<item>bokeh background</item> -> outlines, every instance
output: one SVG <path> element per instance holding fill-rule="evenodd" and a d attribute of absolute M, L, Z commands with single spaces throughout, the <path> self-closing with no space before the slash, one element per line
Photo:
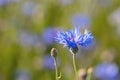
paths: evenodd
<path fill-rule="evenodd" d="M 120 80 L 119 76 L 120 74 L 120 70 L 119 72 L 120 66 L 120 0 L 0 0 L 0 80 L 55 80 L 55 74 L 52 57 L 50 56 L 50 52 L 51 48 L 55 47 L 58 51 L 57 62 L 59 69 L 62 74 L 61 80 L 74 80 L 74 73 L 72 63 L 72 59 L 71 55 L 66 47 L 64 49 L 62 45 L 55 42 L 53 37 L 55 37 L 57 31 L 61 30 L 72 29 L 76 26 L 80 27 L 82 32 L 84 29 L 88 29 L 94 36 L 94 41 L 89 46 L 85 47 L 80 47 L 79 52 L 76 57 L 77 67 L 78 70 L 83 69 L 87 69 L 92 66 L 93 70 L 93 80 Z"/>

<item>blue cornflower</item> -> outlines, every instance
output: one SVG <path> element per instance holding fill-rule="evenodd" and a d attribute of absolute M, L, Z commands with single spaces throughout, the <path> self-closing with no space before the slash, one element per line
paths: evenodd
<path fill-rule="evenodd" d="M 90 26 L 91 22 L 91 20 L 90 16 L 85 14 L 79 13 L 72 15 L 70 19 L 70 23 L 71 22 L 73 26 L 78 26 L 82 28 L 86 28 Z"/>
<path fill-rule="evenodd" d="M 0 6 L 3 6 L 10 3 L 18 2 L 20 0 L 0 0 Z"/>
<path fill-rule="evenodd" d="M 80 33 L 80 31 L 79 27 L 76 27 L 75 30 L 69 30 L 65 32 L 59 32 L 57 33 L 57 37 L 55 37 L 55 39 L 58 43 L 63 44 L 63 45 L 68 47 L 70 49 L 75 49 L 73 50 L 77 49 L 78 51 L 78 49 L 77 45 L 84 46 L 85 46 L 90 43 L 92 42 L 93 37 L 91 33 L 87 30 L 85 30 L 84 34 Z"/>
<path fill-rule="evenodd" d="M 36 13 L 36 9 L 37 3 L 36 3 L 32 1 L 27 1 L 23 3 L 21 7 L 21 9 L 22 13 L 26 16 L 31 16 L 31 15 Z"/>
<path fill-rule="evenodd" d="M 19 69 L 15 71 L 15 80 L 31 80 L 31 72 L 30 72 L 26 69 Z"/>
<path fill-rule="evenodd" d="M 101 63 L 96 66 L 95 67 L 93 73 L 94 77 L 98 78 L 96 79 L 105 80 L 117 80 L 114 78 L 116 78 L 119 72 L 118 66 L 114 63 L 108 62 L 103 62 Z"/>
<path fill-rule="evenodd" d="M 59 30 L 57 28 L 49 27 L 48 27 L 44 29 L 42 33 L 41 38 L 43 42 L 44 43 L 48 45 L 53 44 L 54 40 L 53 36 L 54 38 L 56 36 L 56 32 Z M 46 38 L 46 36 L 47 36 L 47 37 Z"/>
<path fill-rule="evenodd" d="M 52 57 L 50 57 L 52 56 L 47 54 L 43 56 L 42 61 L 43 67 L 47 69 L 54 69 L 54 61 Z M 61 59 L 57 58 L 57 63 L 58 61 L 57 65 L 59 66 L 60 62 L 60 60 Z"/>
<path fill-rule="evenodd" d="M 49 55 L 45 55 L 43 58 L 43 67 L 46 68 L 50 69 L 54 69 L 54 62 L 53 58 Z"/>

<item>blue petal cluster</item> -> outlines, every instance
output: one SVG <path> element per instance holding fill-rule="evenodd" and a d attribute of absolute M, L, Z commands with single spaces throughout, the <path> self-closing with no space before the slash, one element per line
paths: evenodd
<path fill-rule="evenodd" d="M 68 47 L 69 48 L 76 48 L 78 44 L 79 45 L 82 46 L 86 46 L 86 45 L 91 43 L 93 38 L 92 34 L 88 31 L 86 30 L 85 29 L 84 34 L 80 33 L 80 31 L 79 27 L 76 27 L 75 30 L 69 30 L 65 32 L 59 32 L 57 33 L 57 37 L 55 37 L 55 39 L 58 43 L 63 44 L 63 45 Z"/>
<path fill-rule="evenodd" d="M 93 74 L 94 76 L 95 77 L 101 80 L 117 80 L 114 78 L 116 78 L 119 72 L 118 66 L 114 63 L 107 62 L 103 62 L 99 64 L 94 68 Z"/>
<path fill-rule="evenodd" d="M 70 23 L 71 22 L 73 26 L 78 26 L 82 28 L 89 27 L 91 23 L 91 19 L 89 15 L 84 14 L 80 13 L 76 13 L 78 14 L 74 14 L 70 19 Z"/>

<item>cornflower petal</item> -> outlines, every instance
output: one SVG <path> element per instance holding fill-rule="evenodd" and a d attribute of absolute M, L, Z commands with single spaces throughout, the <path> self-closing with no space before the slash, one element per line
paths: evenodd
<path fill-rule="evenodd" d="M 87 30 L 85 30 L 84 34 L 80 36 L 78 40 L 78 44 L 82 46 L 86 46 L 86 45 L 91 43 L 93 38 L 93 35 Z"/>

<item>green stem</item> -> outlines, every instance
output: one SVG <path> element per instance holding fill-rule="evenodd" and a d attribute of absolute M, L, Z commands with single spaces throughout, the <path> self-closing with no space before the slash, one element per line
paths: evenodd
<path fill-rule="evenodd" d="M 77 74 L 77 72 L 75 60 L 75 54 L 71 54 L 73 55 L 73 65 L 75 73 L 75 77 Z"/>
<path fill-rule="evenodd" d="M 88 74 L 87 78 L 85 79 L 87 80 L 91 80 L 91 74 Z"/>
<path fill-rule="evenodd" d="M 56 58 L 54 58 L 54 63 L 56 76 L 56 80 L 60 80 L 58 78 L 58 71 L 57 67 Z"/>

